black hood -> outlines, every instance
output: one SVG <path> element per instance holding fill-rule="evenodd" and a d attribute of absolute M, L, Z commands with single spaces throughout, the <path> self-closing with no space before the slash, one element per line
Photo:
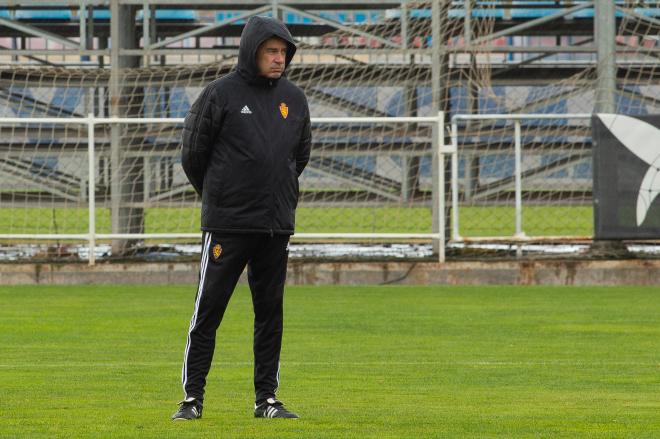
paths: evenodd
<path fill-rule="evenodd" d="M 285 41 L 288 47 L 285 62 L 285 72 L 292 59 L 296 51 L 296 46 L 292 36 L 289 31 L 283 23 L 276 19 L 266 17 L 254 16 L 249 19 L 242 32 L 239 49 L 239 58 L 237 68 L 240 75 L 250 83 L 257 83 L 269 81 L 268 79 L 259 75 L 256 58 L 257 49 L 263 42 L 272 37 L 278 37 Z"/>

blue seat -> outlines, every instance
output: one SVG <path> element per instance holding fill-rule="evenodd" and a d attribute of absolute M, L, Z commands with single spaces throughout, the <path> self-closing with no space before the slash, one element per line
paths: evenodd
<path fill-rule="evenodd" d="M 196 11 L 187 9 L 156 9 L 154 14 L 157 21 L 195 21 L 198 19 L 198 15 Z M 142 21 L 144 13 L 143 9 L 138 10 L 137 19 Z"/>
<path fill-rule="evenodd" d="M 216 14 L 216 20 L 217 22 L 221 22 L 238 16 L 242 14 L 243 14 L 243 12 L 235 11 L 221 11 L 217 13 Z M 235 24 L 245 24 L 247 20 L 240 20 L 235 22 Z"/>
<path fill-rule="evenodd" d="M 349 22 L 348 18 L 347 17 L 347 13 L 343 12 L 335 12 L 323 11 L 318 14 L 319 15 L 323 18 L 344 24 Z"/>
<path fill-rule="evenodd" d="M 335 21 L 337 21 L 341 23 L 346 23 L 349 21 L 347 17 L 347 13 L 343 12 L 339 12 L 330 14 L 328 14 L 334 16 Z"/>
<path fill-rule="evenodd" d="M 642 15 L 649 17 L 660 17 L 660 8 L 635 8 L 634 11 Z"/>
<path fill-rule="evenodd" d="M 431 18 L 432 14 L 430 9 L 411 9 L 410 12 L 409 16 L 412 18 Z M 453 10 L 450 10 L 450 16 L 452 15 L 451 14 Z"/>
<path fill-rule="evenodd" d="M 109 20 L 111 15 L 109 10 L 107 9 L 94 9 L 93 11 L 93 15 L 92 15 L 94 20 Z"/>
<path fill-rule="evenodd" d="M 284 22 L 287 24 L 307 24 L 312 23 L 314 22 L 310 18 L 304 17 L 298 14 L 292 13 L 286 13 L 283 18 L 284 18 Z"/>
<path fill-rule="evenodd" d="M 73 19 L 73 13 L 69 10 L 17 10 L 15 16 L 17 20 L 47 20 L 70 21 Z"/>
<path fill-rule="evenodd" d="M 353 22 L 359 24 L 367 22 L 367 14 L 358 12 L 357 12 L 353 14 Z"/>
<path fill-rule="evenodd" d="M 328 11 L 322 11 L 317 14 L 325 19 L 344 24 L 349 24 L 374 23 L 381 20 L 381 14 L 378 12 L 356 12 L 352 13 Z M 313 19 L 293 13 L 286 13 L 283 18 L 286 24 L 311 24 L 315 22 Z"/>
<path fill-rule="evenodd" d="M 197 12 L 193 10 L 161 10 L 157 9 L 155 12 L 155 17 L 156 21 L 195 21 L 199 18 Z M 111 14 L 109 9 L 94 9 L 93 14 L 93 20 L 110 20 Z M 136 21 L 142 21 L 143 17 L 143 10 L 141 9 L 137 12 Z"/>

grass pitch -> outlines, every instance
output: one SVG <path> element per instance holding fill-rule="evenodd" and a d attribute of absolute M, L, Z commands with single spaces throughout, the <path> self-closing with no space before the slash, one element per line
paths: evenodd
<path fill-rule="evenodd" d="M 296 210 L 296 232 L 302 233 L 430 233 L 433 229 L 431 208 L 410 207 L 388 208 L 345 207 L 341 208 L 322 207 L 301 207 Z M 2 208 L 0 212 L 0 229 L 8 233 L 39 234 L 83 234 L 88 232 L 88 211 L 83 208 Z M 523 206 L 523 229 L 528 236 L 593 236 L 593 210 L 591 206 Z M 491 206 L 479 207 L 467 206 L 460 208 L 459 233 L 465 237 L 512 236 L 515 232 L 515 207 Z M 145 233 L 200 233 L 200 213 L 198 208 L 146 208 L 145 213 Z M 97 208 L 95 221 L 97 233 L 111 233 L 110 209 Z"/>
<path fill-rule="evenodd" d="M 290 287 L 286 294 L 280 398 L 301 415 L 301 420 L 269 420 L 252 418 L 252 307 L 247 289 L 241 286 L 233 297 L 219 333 L 214 365 L 210 373 L 203 420 L 177 424 L 168 420 L 181 396 L 180 369 L 187 329 L 193 305 L 194 286 L 89 286 L 53 287 L 0 287 L 0 387 L 2 394 L 0 437 L 60 438 L 380 438 L 501 437 L 660 437 L 660 290 L 649 288 L 499 287 Z"/>

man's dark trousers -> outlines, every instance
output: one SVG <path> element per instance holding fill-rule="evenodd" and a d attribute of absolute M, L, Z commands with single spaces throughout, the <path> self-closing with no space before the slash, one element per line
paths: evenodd
<path fill-rule="evenodd" d="M 248 280 L 251 291 L 254 311 L 254 383 L 257 402 L 274 396 L 279 384 L 279 363 L 283 324 L 283 298 L 287 264 L 289 235 L 251 234 L 232 234 L 213 232 L 204 232 L 203 237 L 200 278 L 184 356 L 182 380 L 186 397 L 203 400 L 206 381 L 214 353 L 216 333 L 236 284 L 246 265 L 248 266 Z"/>

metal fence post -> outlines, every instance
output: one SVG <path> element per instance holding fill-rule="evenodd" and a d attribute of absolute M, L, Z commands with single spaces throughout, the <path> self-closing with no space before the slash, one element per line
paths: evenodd
<path fill-rule="evenodd" d="M 454 238 L 456 239 L 460 237 L 458 230 L 458 219 L 459 193 L 460 189 L 459 184 L 458 161 L 458 148 L 452 152 L 451 159 L 452 189 L 452 203 L 454 207 L 452 210 L 452 216 L 453 220 L 456 224 L 456 228 L 454 230 Z"/>
<path fill-rule="evenodd" d="M 451 135 L 453 151 L 452 156 L 452 240 L 460 240 L 459 227 L 459 214 L 458 207 L 459 203 L 458 192 L 459 188 L 458 181 L 458 123 L 453 119 L 451 129 Z"/>
<path fill-rule="evenodd" d="M 515 178 L 515 236 L 519 238 L 525 237 L 522 229 L 522 163 L 521 130 L 521 124 L 520 120 L 515 120 L 515 144 L 514 148 L 515 164 L 514 174 Z"/>
<path fill-rule="evenodd" d="M 444 263 L 446 259 L 445 248 L 446 244 L 445 221 L 446 223 L 445 210 L 445 182 L 444 163 L 445 163 L 443 150 L 444 138 L 444 112 L 439 111 L 437 120 L 438 146 L 437 150 L 438 160 L 438 179 L 439 183 L 438 190 L 438 208 L 439 232 L 438 254 L 440 263 Z"/>
<path fill-rule="evenodd" d="M 94 149 L 95 138 L 94 134 L 95 126 L 95 119 L 93 113 L 89 113 L 87 119 L 88 141 L 88 218 L 89 226 L 88 230 L 89 260 L 89 265 L 91 266 L 95 265 L 95 239 L 96 235 L 95 228 L 95 153 Z"/>

